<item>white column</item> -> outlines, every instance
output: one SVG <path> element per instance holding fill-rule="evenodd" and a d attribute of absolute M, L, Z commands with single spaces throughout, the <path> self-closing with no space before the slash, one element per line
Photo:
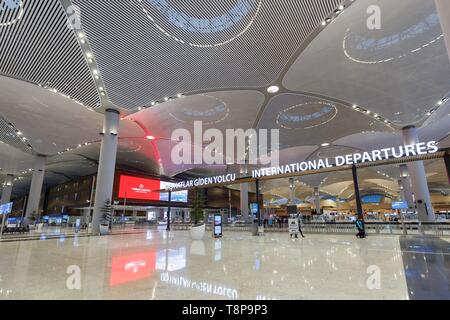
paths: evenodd
<path fill-rule="evenodd" d="M 406 164 L 402 164 L 404 165 L 400 165 L 400 178 L 399 183 L 402 190 L 401 190 L 403 201 L 407 201 L 409 209 L 414 209 L 415 206 L 413 196 L 411 185 L 410 176 L 409 178 L 408 168 Z"/>
<path fill-rule="evenodd" d="M 90 220 L 91 211 L 90 207 L 88 207 L 83 209 L 83 222 L 87 224 L 89 224 Z"/>
<path fill-rule="evenodd" d="M 3 186 L 1 198 L 1 204 L 9 203 L 10 202 L 13 186 L 13 182 L 14 176 L 8 174 L 5 178 L 5 180 L 3 184 Z"/>
<path fill-rule="evenodd" d="M 34 168 L 29 195 L 25 216 L 25 221 L 34 214 L 36 215 L 36 219 L 39 215 L 39 207 L 42 189 L 44 178 L 45 173 L 46 157 L 44 156 L 36 156 Z"/>
<path fill-rule="evenodd" d="M 318 214 L 322 213 L 320 211 L 321 207 L 320 202 L 320 194 L 319 189 L 320 188 L 316 187 L 315 186 L 314 191 L 315 206 L 317 214 Z"/>
<path fill-rule="evenodd" d="M 92 233 L 98 233 L 102 217 L 102 209 L 107 201 L 112 202 L 112 195 L 114 179 L 118 141 L 118 137 L 120 118 L 120 114 L 118 111 L 111 109 L 106 109 L 104 117 L 104 121 L 100 154 L 96 187 L 92 225 Z"/>
<path fill-rule="evenodd" d="M 5 204 L 10 202 L 13 186 L 13 182 L 14 176 L 8 174 L 5 178 L 2 191 L 1 200 L 0 204 Z M 7 216 L 6 214 L 5 214 L 1 216 L 0 228 L 0 239 L 2 235 L 2 231 L 4 227 Z"/>
<path fill-rule="evenodd" d="M 294 178 L 289 178 L 289 205 L 294 205 L 296 204 L 295 200 L 296 198 L 295 193 L 296 189 L 295 180 Z"/>
<path fill-rule="evenodd" d="M 408 162 L 408 169 L 411 181 L 412 191 L 413 189 L 415 203 L 418 213 L 419 221 L 424 222 L 435 222 L 435 217 L 431 201 L 425 169 L 423 161 Z M 419 139 L 417 129 L 413 126 L 408 126 L 403 129 L 403 138 L 405 146 L 419 143 Z"/>
<path fill-rule="evenodd" d="M 250 221 L 249 216 L 249 184 L 247 183 L 243 183 L 241 184 L 240 185 L 240 207 L 242 218 L 243 216 L 244 221 L 248 222 Z"/>
<path fill-rule="evenodd" d="M 449 53 L 449 58 L 450 56 L 450 1 L 446 0 L 435 0 L 436 7 L 440 20 L 442 30 L 447 48 L 447 52 Z"/>

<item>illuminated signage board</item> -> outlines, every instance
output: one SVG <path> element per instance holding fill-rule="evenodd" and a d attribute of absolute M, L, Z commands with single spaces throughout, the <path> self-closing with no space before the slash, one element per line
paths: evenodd
<path fill-rule="evenodd" d="M 409 207 L 407 202 L 401 201 L 403 202 L 392 202 L 392 209 L 397 210 L 408 209 Z"/>
<path fill-rule="evenodd" d="M 156 191 L 165 189 L 174 184 L 166 182 L 152 179 L 136 177 L 132 176 L 122 175 L 120 177 L 119 191 L 118 198 L 129 199 L 141 200 L 156 201 L 168 201 L 168 193 L 161 193 Z M 170 199 L 174 202 L 182 202 L 186 203 L 188 200 L 188 191 L 179 191 L 177 192 L 173 192 Z"/>
<path fill-rule="evenodd" d="M 420 143 L 409 145 L 405 145 L 397 147 L 378 149 L 367 152 L 356 153 L 340 156 L 333 158 L 326 158 L 295 163 L 286 165 L 252 170 L 252 178 L 257 179 L 267 177 L 290 174 L 294 174 L 323 169 L 348 166 L 386 160 L 393 158 L 397 159 L 407 157 L 431 154 L 435 153 L 439 151 L 436 140 L 425 143 Z M 165 190 L 180 190 L 217 184 L 228 183 L 233 183 L 236 179 L 236 174 L 228 174 L 228 175 L 200 178 L 194 180 L 182 181 L 167 187 Z"/>
<path fill-rule="evenodd" d="M 333 159 L 328 158 L 297 163 L 283 166 L 259 169 L 252 171 L 252 177 L 257 178 L 287 174 L 298 173 L 323 169 L 337 167 L 387 160 L 393 157 L 397 159 L 400 158 L 413 156 L 430 154 L 438 152 L 438 148 L 435 141 L 432 141 L 427 143 L 420 143 L 413 145 L 408 145 L 391 148 L 380 149 L 367 152 L 350 154 L 343 156 L 338 156 Z"/>
<path fill-rule="evenodd" d="M 0 215 L 4 215 L 9 214 L 12 212 L 13 203 L 11 202 L 9 203 L 5 203 L 7 204 L 0 205 Z"/>
<path fill-rule="evenodd" d="M 222 236 L 222 216 L 219 212 L 219 214 L 214 214 L 213 230 L 213 234 L 214 238 L 221 238 Z"/>
<path fill-rule="evenodd" d="M 119 198 L 133 199 L 142 200 L 148 200 L 159 201 L 159 193 L 154 191 L 160 190 L 160 182 L 157 180 L 122 175 L 120 177 Z"/>

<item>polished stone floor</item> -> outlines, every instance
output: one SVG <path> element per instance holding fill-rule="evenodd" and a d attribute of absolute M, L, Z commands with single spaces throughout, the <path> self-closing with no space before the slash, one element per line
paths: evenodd
<path fill-rule="evenodd" d="M 285 234 L 268 234 L 263 237 L 253 237 L 245 233 L 230 233 L 220 240 L 208 238 L 203 241 L 191 241 L 188 232 L 179 231 L 168 233 L 163 230 L 150 230 L 146 232 L 102 237 L 81 237 L 40 241 L 29 241 L 0 243 L 0 299 L 229 299 L 409 299 L 415 297 L 408 292 L 414 281 L 408 283 L 404 260 L 409 258 L 402 254 L 402 249 L 412 254 L 417 248 L 409 247 L 396 236 L 372 236 L 363 240 L 343 235 L 308 235 L 306 239 L 292 240 Z M 415 264 L 413 260 L 408 267 L 409 271 L 414 270 Z M 439 252 L 447 258 L 448 252 Z M 444 291 L 445 284 L 441 285 L 440 292 Z M 422 287 L 429 284 L 423 281 Z M 420 269 L 425 265 L 421 262 Z"/>

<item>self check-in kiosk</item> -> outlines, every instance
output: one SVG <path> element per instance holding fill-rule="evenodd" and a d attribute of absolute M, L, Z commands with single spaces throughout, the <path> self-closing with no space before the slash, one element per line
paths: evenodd
<path fill-rule="evenodd" d="M 223 224 L 222 220 L 222 216 L 220 213 L 216 213 L 214 214 L 213 225 L 213 237 L 216 238 L 220 238 L 223 236 L 222 231 L 222 224 Z"/>

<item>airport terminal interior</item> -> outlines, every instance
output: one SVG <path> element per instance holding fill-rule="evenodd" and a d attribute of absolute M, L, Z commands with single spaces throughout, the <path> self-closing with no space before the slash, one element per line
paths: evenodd
<path fill-rule="evenodd" d="M 78 0 L 0 0 L 0 300 L 113 300 L 450 300 L 450 0 L 139 0 L 115 1 Z"/>

